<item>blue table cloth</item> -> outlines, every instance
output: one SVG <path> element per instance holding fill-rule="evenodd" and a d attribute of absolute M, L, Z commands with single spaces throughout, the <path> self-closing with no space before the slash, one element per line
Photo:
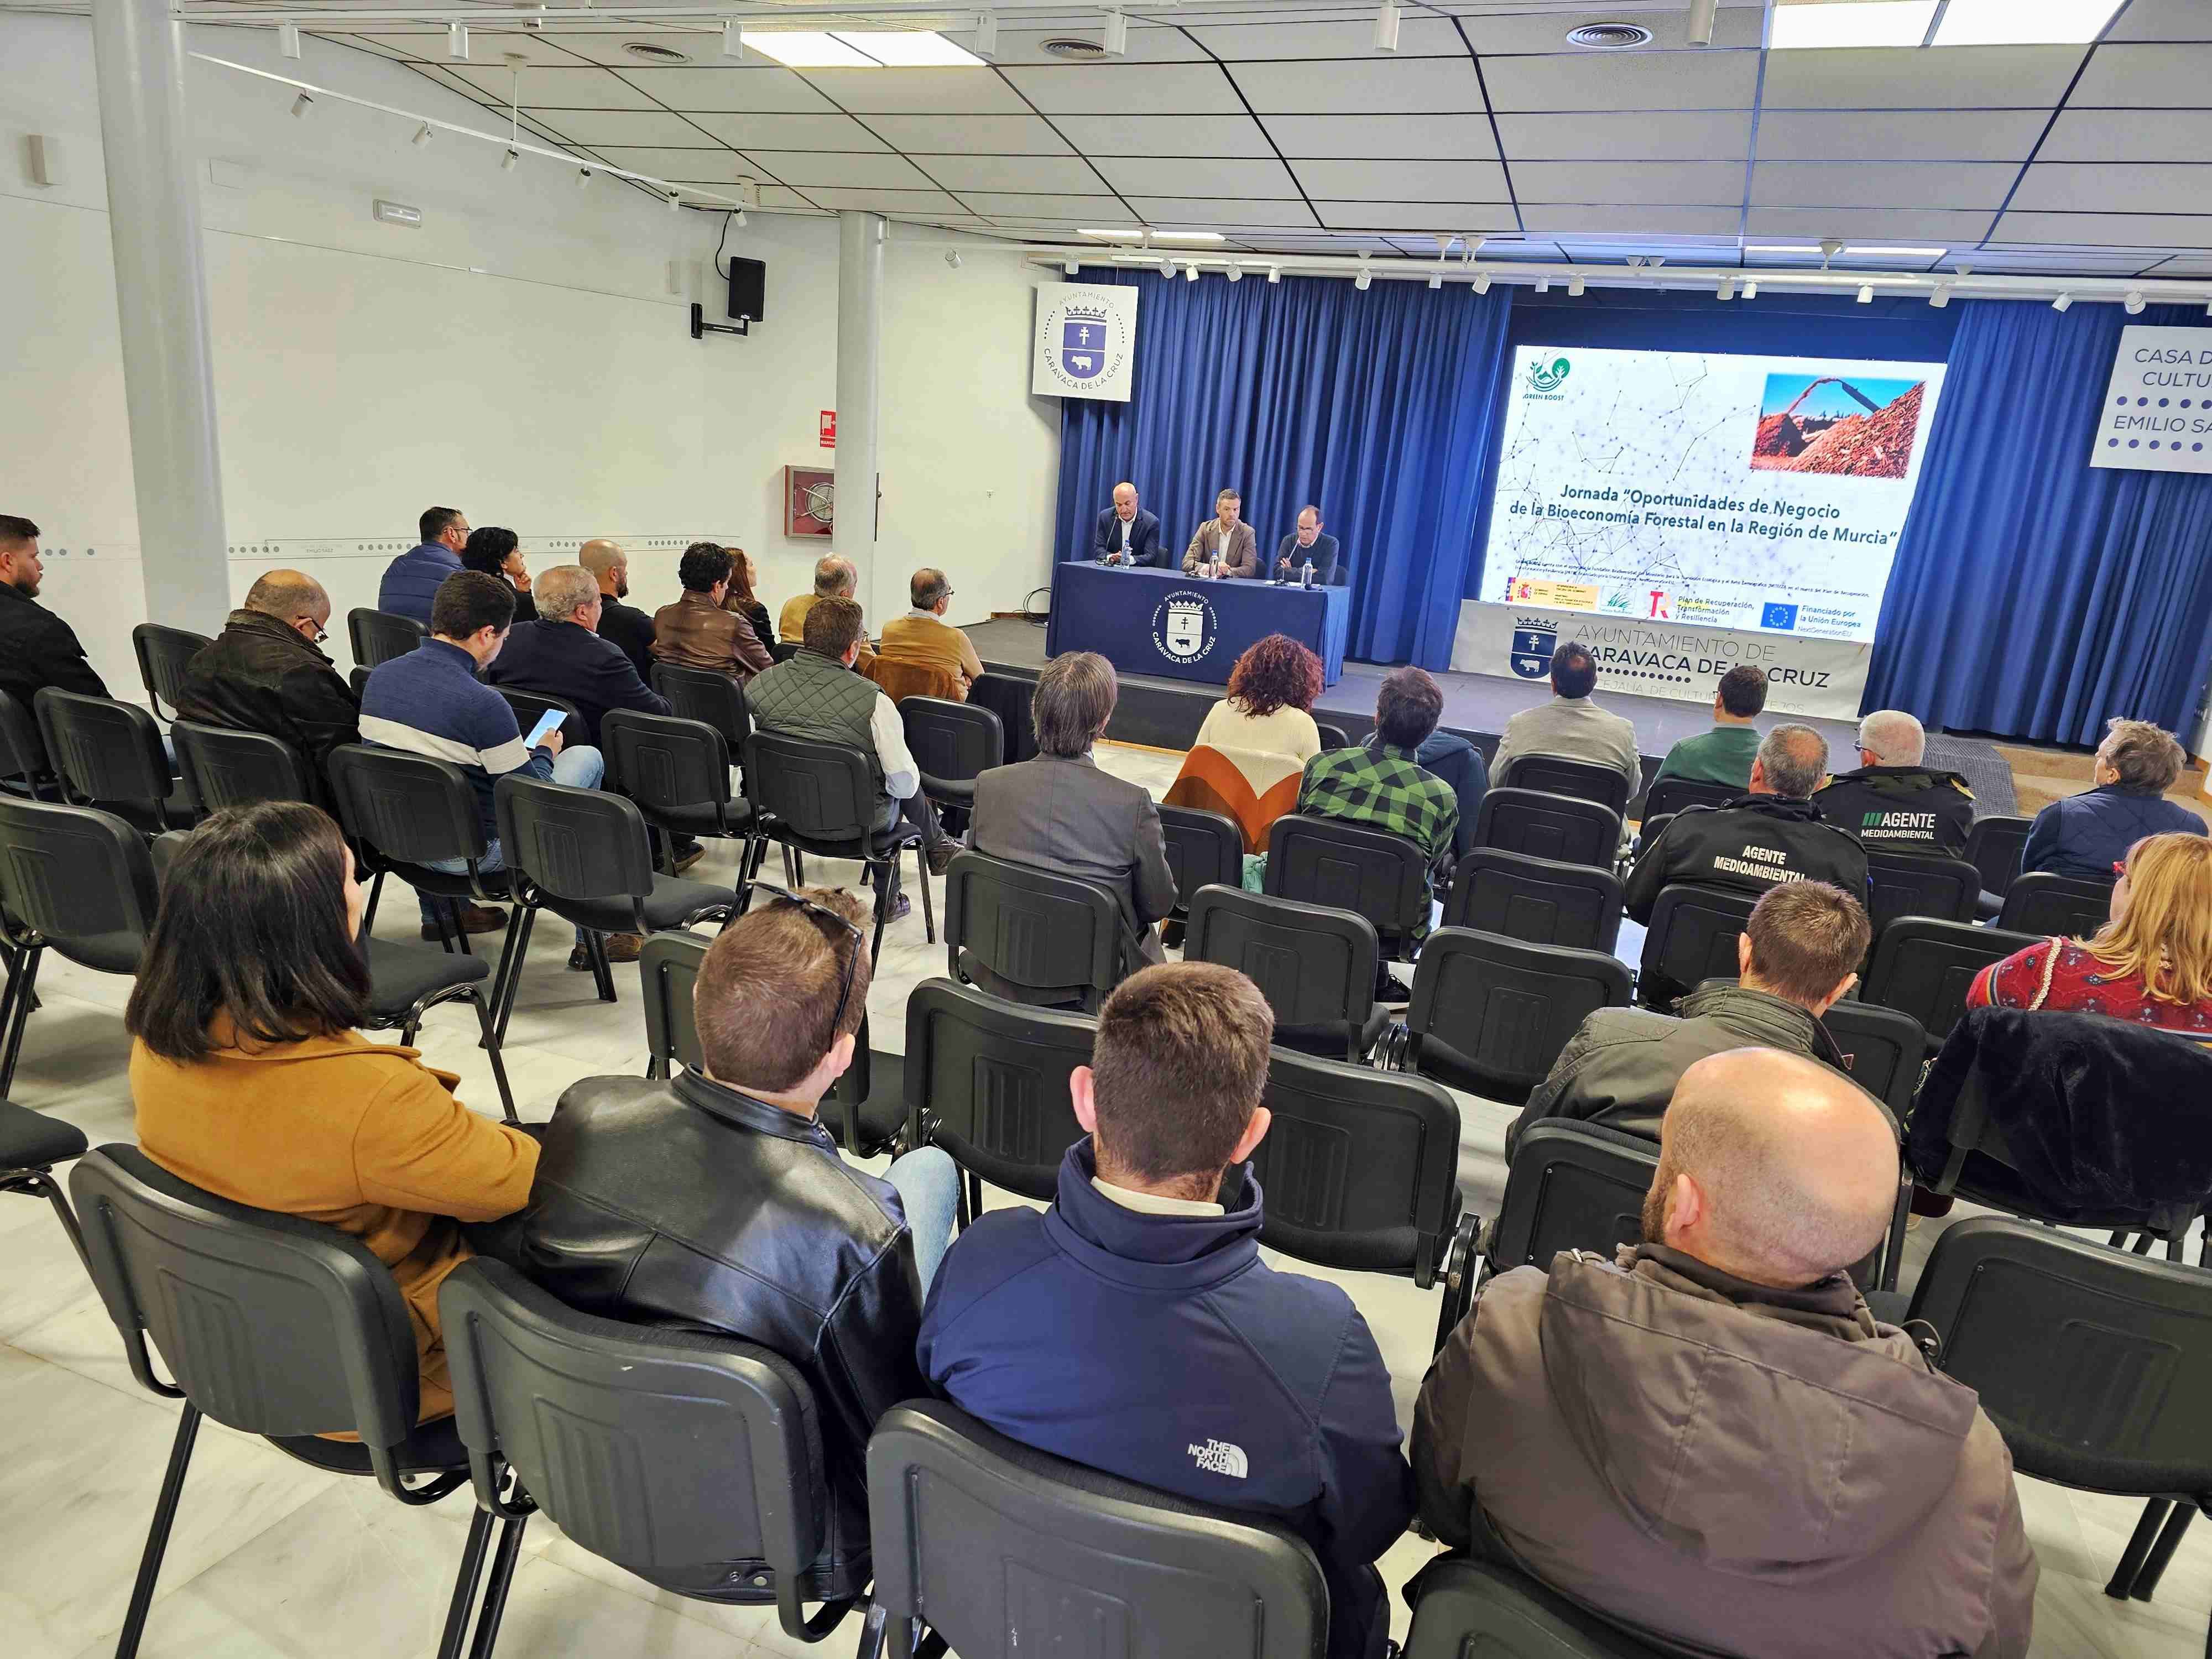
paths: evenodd
<path fill-rule="evenodd" d="M 1207 580 L 1146 568 L 1103 567 L 1081 561 L 1056 565 L 1046 646 L 1048 656 L 1087 650 L 1104 655 L 1119 672 L 1168 677 L 1224 685 L 1238 658 L 1248 647 L 1269 634 L 1281 633 L 1309 647 L 1322 661 L 1326 685 L 1341 678 L 1349 623 L 1349 589 L 1338 586 L 1304 588 L 1249 580 Z"/>

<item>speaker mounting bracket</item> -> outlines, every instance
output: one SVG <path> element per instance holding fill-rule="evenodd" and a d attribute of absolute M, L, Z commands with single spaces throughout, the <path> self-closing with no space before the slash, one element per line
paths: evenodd
<path fill-rule="evenodd" d="M 690 336 L 695 341 L 703 339 L 709 332 L 744 336 L 749 336 L 749 319 L 740 319 L 733 324 L 723 325 L 709 324 L 705 321 L 703 306 L 695 301 L 690 307 Z"/>

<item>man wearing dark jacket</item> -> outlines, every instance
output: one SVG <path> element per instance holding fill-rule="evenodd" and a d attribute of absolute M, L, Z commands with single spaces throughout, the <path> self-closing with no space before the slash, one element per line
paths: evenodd
<path fill-rule="evenodd" d="M 1957 774 L 1923 768 L 1926 738 L 1921 722 L 1904 711 L 1881 709 L 1863 718 L 1858 734 L 1859 769 L 1837 775 L 1812 797 L 1827 823 L 1854 836 L 1867 850 L 1961 855 L 1974 818 L 1973 799 L 1964 779 Z"/>
<path fill-rule="evenodd" d="M 624 603 L 629 593 L 626 551 L 618 544 L 608 538 L 595 538 L 582 544 L 577 562 L 594 575 L 602 596 L 598 633 L 620 647 L 631 662 L 641 679 L 649 685 L 654 659 L 652 648 L 655 635 L 653 614 Z"/>
<path fill-rule="evenodd" d="M 1894 1129 L 1865 1093 L 1808 1058 L 1754 1048 L 1709 1057 L 1687 1070 L 1664 1120 L 1659 1165 L 1643 1209 L 1643 1244 L 1622 1247 L 1613 1262 L 1578 1250 L 1494 1278 L 1434 1361 L 1416 1405 L 1412 1455 L 1423 1518 L 1446 1546 L 1506 1560 L 1600 1613 L 1702 1651 L 1808 1659 L 2021 1659 L 2029 1650 L 2037 1575 L 2005 1443 L 1969 1389 L 1931 1368 L 1909 1334 L 1876 1322 L 1845 1270 L 1883 1236 L 1900 1178 Z"/>
<path fill-rule="evenodd" d="M 2148 721 L 2114 719 L 2095 755 L 2091 789 L 2052 801 L 2038 813 L 2022 849 L 2021 872 L 2051 873 L 2106 884 L 2115 878 L 2114 862 L 2124 860 L 2135 841 L 2159 833 L 2206 834 L 2205 821 L 2188 807 L 2165 796 L 2180 775 L 2186 757 L 2179 743 L 2170 734 Z"/>
<path fill-rule="evenodd" d="M 1737 943 L 1739 981 L 1708 981 L 1682 1000 L 1680 1018 L 1640 1008 L 1605 1008 L 1589 1014 L 1505 1136 L 1509 1161 L 1522 1132 L 1546 1117 L 1586 1121 L 1655 1139 L 1680 1077 L 1696 1060 L 1750 1045 L 1798 1053 L 1848 1069 L 1820 1017 L 1855 984 L 1871 937 L 1869 918 L 1859 900 L 1824 882 L 1777 884 L 1758 901 Z"/>
<path fill-rule="evenodd" d="M 392 559 L 380 580 L 377 609 L 385 612 L 409 617 L 428 628 L 436 593 L 446 579 L 463 568 L 460 556 L 471 532 L 465 517 L 457 509 L 434 506 L 425 510 L 417 520 L 421 544 Z"/>
<path fill-rule="evenodd" d="M 1361 1316 L 1338 1286 L 1273 1270 L 1258 1257 L 1263 1199 L 1247 1161 L 1269 1126 L 1261 1099 L 1273 1019 L 1256 986 L 1235 970 L 1210 963 L 1149 966 L 1122 983 L 1100 1012 L 1091 1064 L 1070 1077 L 1074 1114 L 1089 1135 L 1066 1153 L 1051 1209 L 1003 1208 L 979 1218 L 949 1254 L 924 1316 L 919 1359 L 937 1392 L 1000 1432 L 1034 1448 L 1189 1498 L 1254 1512 L 1291 1526 L 1315 1548 L 1328 1583 L 1332 1659 L 1375 1659 L 1388 1638 L 1387 1606 L 1374 1562 L 1401 1533 L 1412 1513 L 1412 1492 L 1385 1365 Z"/>
<path fill-rule="evenodd" d="M 821 1097 L 849 1066 L 872 975 L 860 903 L 848 894 L 817 890 L 757 903 L 714 942 L 692 994 L 702 1063 L 665 1082 L 620 1076 L 584 1079 L 564 1092 L 547 1129 L 528 1207 L 482 1237 L 481 1244 L 575 1309 L 625 1321 L 723 1333 L 768 1347 L 799 1371 L 817 1405 L 825 1467 L 825 1537 L 801 1593 L 807 1600 L 856 1594 L 870 1582 L 865 1447 L 877 1419 L 893 1405 L 927 1392 L 914 1356 L 923 1293 L 951 1236 L 959 1175 L 942 1150 L 926 1146 L 896 1159 L 880 1180 L 845 1162 L 816 1115 Z M 765 1566 L 701 1537 L 695 1588 L 734 1600 L 728 1589 Z"/>
<path fill-rule="evenodd" d="M 494 684 L 562 698 L 576 705 L 584 732 L 570 732 L 571 740 L 600 744 L 600 720 L 617 708 L 663 715 L 672 713 L 671 703 L 647 687 L 620 647 L 597 633 L 602 597 L 596 578 L 581 565 L 563 565 L 542 571 L 532 584 L 538 619 L 514 625 L 485 677 Z"/>
<path fill-rule="evenodd" d="M 253 583 L 241 608 L 231 612 L 220 635 L 189 660 L 178 703 L 179 714 L 188 720 L 272 736 L 301 755 L 319 801 L 326 799 L 328 755 L 339 745 L 359 742 L 359 701 L 322 649 L 332 604 L 319 581 L 297 570 L 269 571 Z"/>
<path fill-rule="evenodd" d="M 39 526 L 27 519 L 0 514 L 0 690 L 16 699 L 29 714 L 35 691 L 48 686 L 96 696 L 109 695 L 70 624 L 36 602 L 42 578 Z"/>

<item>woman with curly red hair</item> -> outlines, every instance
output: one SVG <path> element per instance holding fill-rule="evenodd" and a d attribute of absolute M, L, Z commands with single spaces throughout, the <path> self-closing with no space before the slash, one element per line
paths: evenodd
<path fill-rule="evenodd" d="M 1263 850 L 1273 820 L 1294 807 L 1305 762 L 1321 751 L 1321 739 L 1310 710 L 1323 688 L 1322 664 L 1312 650 L 1278 633 L 1257 641 L 1243 654 L 1233 669 L 1225 698 L 1209 711 L 1183 769 L 1165 798 L 1169 803 L 1218 811 L 1237 820 L 1244 833 L 1249 853 Z"/>

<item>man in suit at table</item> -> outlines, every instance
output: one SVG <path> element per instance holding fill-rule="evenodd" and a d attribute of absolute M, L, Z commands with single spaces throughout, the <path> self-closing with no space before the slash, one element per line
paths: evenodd
<path fill-rule="evenodd" d="M 1170 556 L 1162 544 L 1158 516 L 1140 507 L 1138 491 L 1132 483 L 1117 483 L 1112 493 L 1113 505 L 1099 514 L 1095 523 L 1091 550 L 1091 558 L 1103 564 L 1169 568 Z"/>
<path fill-rule="evenodd" d="M 1217 497 L 1216 515 L 1200 525 L 1191 539 L 1181 565 L 1186 574 L 1251 579 L 1258 574 L 1255 535 L 1251 526 L 1241 521 L 1241 496 L 1234 489 L 1224 489 Z"/>
<path fill-rule="evenodd" d="M 1318 506 L 1308 505 L 1298 514 L 1295 532 L 1284 537 L 1279 547 L 1274 574 L 1295 580 L 1300 569 L 1309 562 L 1314 567 L 1313 582 L 1316 586 L 1330 585 L 1337 570 L 1339 554 L 1338 538 L 1323 532 Z"/>

